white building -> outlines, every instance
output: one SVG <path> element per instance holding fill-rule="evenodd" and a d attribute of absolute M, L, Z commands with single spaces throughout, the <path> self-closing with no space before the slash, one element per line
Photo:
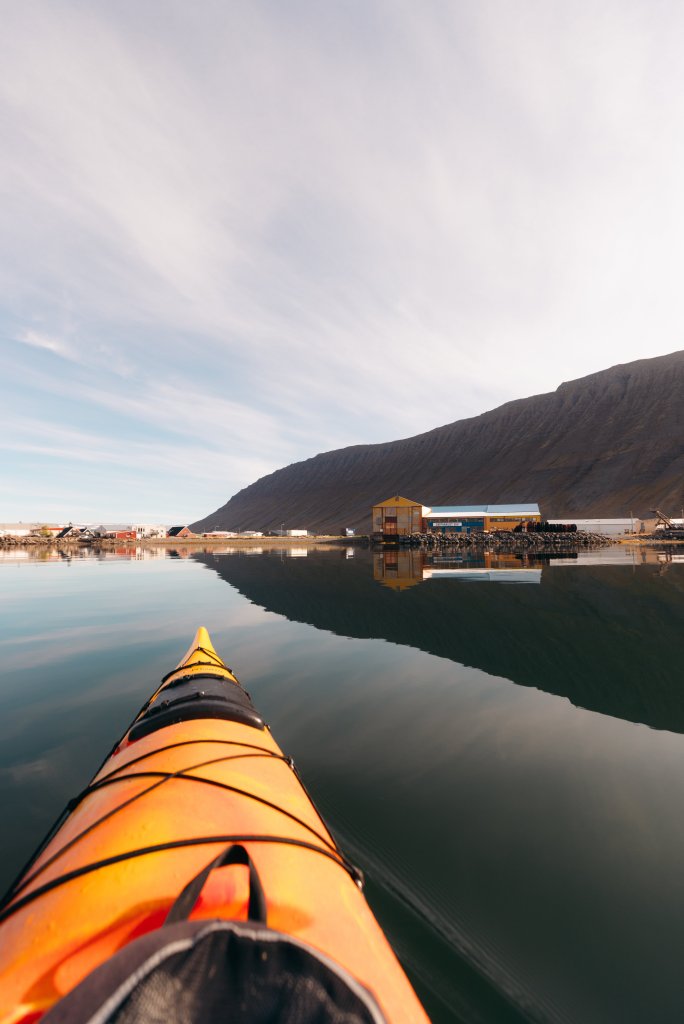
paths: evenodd
<path fill-rule="evenodd" d="M 154 524 L 134 524 L 133 526 L 139 539 L 146 538 L 162 538 L 166 537 L 168 529 L 168 525 Z"/>
<path fill-rule="evenodd" d="M 14 523 L 0 523 L 0 537 L 12 536 L 15 537 L 27 536 L 39 528 L 38 524 Z"/>
<path fill-rule="evenodd" d="M 569 525 L 576 524 L 578 532 L 595 533 L 610 536 L 619 536 L 639 532 L 641 523 L 640 519 L 636 517 L 627 517 L 625 518 L 580 518 L 548 519 L 549 524 Z"/>

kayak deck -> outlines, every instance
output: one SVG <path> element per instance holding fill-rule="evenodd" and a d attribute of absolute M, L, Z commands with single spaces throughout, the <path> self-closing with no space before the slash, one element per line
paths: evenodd
<path fill-rule="evenodd" d="M 0 974 L 0 1021 L 6 1024 L 35 1020 L 96 967 L 138 936 L 158 928 L 184 885 L 231 842 L 243 845 L 254 862 L 265 890 L 268 927 L 298 939 L 332 958 L 374 993 L 389 1021 L 427 1021 L 425 1014 L 361 892 L 362 875 L 345 859 L 294 770 L 235 677 L 214 650 L 206 630 L 200 629 L 186 656 L 162 682 L 84 792 L 70 804 L 60 828 L 47 839 L 0 911 L 0 943 L 4 952 Z M 248 870 L 239 864 L 211 873 L 192 914 L 193 919 L 245 919 L 249 900 Z"/>

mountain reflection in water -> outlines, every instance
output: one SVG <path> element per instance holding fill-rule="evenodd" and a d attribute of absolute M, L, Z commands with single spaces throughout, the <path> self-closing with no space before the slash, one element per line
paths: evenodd
<path fill-rule="evenodd" d="M 681 686 L 682 637 L 684 633 L 684 574 L 678 565 L 667 571 L 676 555 L 644 549 L 631 554 L 620 547 L 599 551 L 556 557 L 555 553 L 522 559 L 510 555 L 473 558 L 439 555 L 433 557 L 418 549 L 371 553 L 358 549 L 352 559 L 342 548 L 338 560 L 312 550 L 306 559 L 223 557 L 205 552 L 195 556 L 254 603 L 293 620 L 349 637 L 379 638 L 418 649 L 570 700 L 575 706 L 656 728 L 684 733 L 684 691 Z M 519 579 L 535 586 L 461 585 L 457 582 L 509 583 Z"/>

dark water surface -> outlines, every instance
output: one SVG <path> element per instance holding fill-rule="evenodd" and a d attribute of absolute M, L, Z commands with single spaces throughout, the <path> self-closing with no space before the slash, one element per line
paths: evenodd
<path fill-rule="evenodd" d="M 68 798 L 81 789 L 164 673 L 179 659 L 200 623 L 250 692 L 283 747 L 293 758 L 342 846 L 367 874 L 369 898 L 435 1022 L 668 1022 L 683 1019 L 684 879 L 684 567 L 678 555 L 613 550 L 549 561 L 429 559 L 410 551 L 380 557 L 362 548 L 276 552 L 197 553 L 175 558 L 169 552 L 37 561 L 16 553 L 0 562 L 0 793 L 2 812 L 1 888 L 10 882 Z"/>

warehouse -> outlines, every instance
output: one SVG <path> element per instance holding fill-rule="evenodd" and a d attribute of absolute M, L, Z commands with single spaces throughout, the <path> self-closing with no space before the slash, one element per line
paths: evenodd
<path fill-rule="evenodd" d="M 635 533 L 640 531 L 642 521 L 635 516 L 620 518 L 590 518 L 556 519 L 548 520 L 553 525 L 568 525 L 573 524 L 577 526 L 577 530 L 586 533 L 596 533 L 606 536 L 616 536 Z"/>
<path fill-rule="evenodd" d="M 415 501 L 397 495 L 373 506 L 372 512 L 373 534 L 388 538 L 407 536 L 418 533 L 466 533 L 499 530 L 511 530 L 521 523 L 541 521 L 539 506 L 535 503 L 435 506 L 431 508 Z"/>
<path fill-rule="evenodd" d="M 407 536 L 417 533 L 425 532 L 425 518 L 430 511 L 428 507 L 397 495 L 373 506 L 372 513 L 373 534 L 380 534 L 384 537 L 394 537 Z"/>
<path fill-rule="evenodd" d="M 430 509 L 426 517 L 427 532 L 435 533 L 463 533 L 511 530 L 522 523 L 542 521 L 538 504 L 517 504 L 497 504 L 442 506 L 435 506 Z"/>

